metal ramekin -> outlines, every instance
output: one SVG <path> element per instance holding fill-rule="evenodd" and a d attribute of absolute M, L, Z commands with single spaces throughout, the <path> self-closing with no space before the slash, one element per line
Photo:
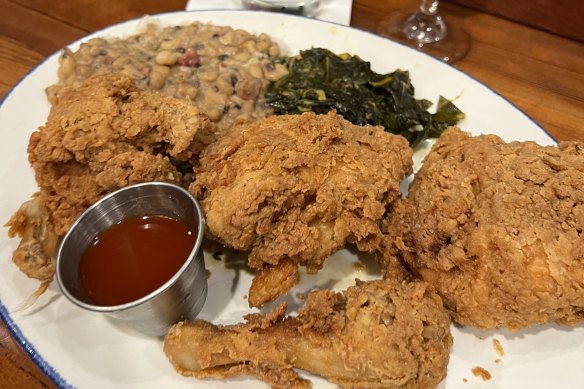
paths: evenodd
<path fill-rule="evenodd" d="M 172 324 L 184 319 L 194 319 L 203 307 L 207 293 L 207 283 L 202 248 L 205 223 L 200 205 L 190 193 L 177 185 L 159 182 L 151 182 L 129 186 L 107 195 L 84 212 L 72 226 L 63 239 L 57 254 L 57 278 L 59 286 L 66 297 L 77 306 L 92 311 L 105 313 L 112 321 L 129 325 L 146 334 L 157 336 L 163 336 Z M 156 290 L 141 298 L 128 303 L 111 306 L 101 306 L 92 304 L 81 286 L 79 276 L 79 264 L 84 252 L 98 234 L 113 225 L 127 218 L 153 215 L 166 216 L 183 222 L 193 231 L 197 233 L 195 244 L 188 258 L 176 274 Z"/>

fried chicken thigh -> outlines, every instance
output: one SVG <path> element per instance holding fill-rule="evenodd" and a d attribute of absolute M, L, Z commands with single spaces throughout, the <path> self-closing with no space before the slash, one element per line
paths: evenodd
<path fill-rule="evenodd" d="M 343 293 L 324 290 L 315 291 L 309 294 L 297 317 L 284 317 L 286 306 L 282 303 L 268 315 L 254 314 L 246 316 L 247 323 L 228 326 L 216 326 L 204 321 L 183 322 L 173 326 L 165 338 L 164 351 L 177 370 L 185 375 L 200 378 L 222 378 L 243 375 L 253 375 L 267 382 L 274 388 L 310 388 L 310 382 L 299 377 L 293 368 L 298 368 L 323 377 L 346 388 L 390 388 L 413 389 L 435 388 L 445 376 L 452 342 L 450 331 L 450 319 L 439 298 L 425 283 L 418 281 L 410 283 L 387 279 L 383 281 L 360 282 Z"/>
<path fill-rule="evenodd" d="M 213 130 L 209 120 L 190 103 L 151 92 L 139 91 L 128 77 L 108 75 L 90 78 L 77 88 L 65 88 L 53 106 L 45 125 L 31 135 L 28 148 L 29 157 L 40 191 L 17 211 L 7 224 L 11 236 L 19 235 L 22 239 L 12 258 L 25 274 L 41 280 L 51 279 L 55 270 L 52 256 L 56 248 L 57 240 L 86 208 L 106 194 L 127 185 L 148 181 L 164 181 L 182 183 L 193 173 L 182 169 L 181 164 L 190 162 L 203 146 L 195 136 L 200 132 L 204 143 Z"/>
<path fill-rule="evenodd" d="M 504 327 L 518 329 L 540 323 L 555 322 L 573 325 L 584 320 L 584 155 L 584 143 L 564 142 L 555 147 L 543 147 L 531 142 L 504 143 L 498 136 L 490 135 L 473 137 L 455 128 L 449 128 L 438 140 L 411 185 L 407 201 L 400 201 L 387 221 L 388 236 L 384 255 L 388 261 L 395 252 L 420 277 L 435 287 L 457 323 L 485 328 Z"/>
<path fill-rule="evenodd" d="M 400 181 L 412 171 L 412 153 L 405 138 L 384 132 L 382 127 L 355 126 L 332 111 L 327 116 L 308 113 L 302 115 L 276 116 L 232 128 L 202 152 L 194 183 L 190 189 L 200 200 L 205 213 L 209 233 L 217 240 L 235 249 L 250 250 L 249 265 L 257 271 L 249 296 L 249 305 L 259 307 L 286 292 L 298 279 L 298 265 L 306 266 L 308 273 L 315 273 L 321 268 L 326 257 L 349 242 L 355 243 L 360 250 L 371 251 L 378 245 L 382 234 L 377 223 L 400 195 Z"/>

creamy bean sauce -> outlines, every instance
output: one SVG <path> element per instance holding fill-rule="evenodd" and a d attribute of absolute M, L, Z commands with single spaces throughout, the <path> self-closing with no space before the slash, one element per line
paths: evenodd
<path fill-rule="evenodd" d="M 66 49 L 61 53 L 58 74 L 59 82 L 47 89 L 48 99 L 53 102 L 63 86 L 74 85 L 95 74 L 110 73 L 122 73 L 131 77 L 141 89 L 158 91 L 162 94 L 191 100 L 221 128 L 267 116 L 272 112 L 262 101 L 263 91 L 269 81 L 275 81 L 288 73 L 285 65 L 273 63 L 272 58 L 280 55 L 280 48 L 266 34 L 254 35 L 243 30 L 194 22 L 188 25 L 163 28 L 151 22 L 139 33 L 126 38 L 94 38 L 82 44 L 76 52 Z"/>

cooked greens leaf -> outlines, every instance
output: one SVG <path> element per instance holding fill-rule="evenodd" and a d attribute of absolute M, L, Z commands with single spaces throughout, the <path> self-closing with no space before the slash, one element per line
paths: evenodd
<path fill-rule="evenodd" d="M 440 96 L 438 101 L 436 113 L 432 115 L 433 126 L 430 130 L 429 135 L 431 137 L 437 137 L 449 126 L 456 125 L 459 121 L 464 120 L 465 114 L 449 100 L 441 96 Z"/>
<path fill-rule="evenodd" d="M 347 120 L 359 125 L 371 124 L 384 126 L 386 131 L 405 136 L 413 147 L 429 136 L 436 137 L 448 126 L 458 123 L 465 116 L 456 106 L 446 99 L 441 97 L 435 114 L 430 114 L 427 110 L 432 104 L 427 100 L 417 100 L 414 96 L 414 89 L 407 71 L 398 70 L 388 74 L 379 74 L 371 70 L 370 63 L 345 53 L 337 55 L 326 49 L 314 48 L 306 51 L 301 51 L 299 56 L 279 59 L 288 66 L 289 74 L 276 82 L 270 83 L 266 92 L 266 103 L 274 109 L 276 114 L 297 114 L 309 111 L 321 114 L 334 109 Z"/>

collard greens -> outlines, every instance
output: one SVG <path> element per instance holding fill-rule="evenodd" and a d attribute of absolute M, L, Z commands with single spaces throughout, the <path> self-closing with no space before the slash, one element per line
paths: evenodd
<path fill-rule="evenodd" d="M 429 100 L 419 100 L 414 97 L 414 87 L 411 82 L 407 71 L 398 70 L 387 74 L 379 74 L 371 70 L 370 63 L 349 54 L 337 55 L 326 49 L 314 48 L 306 51 L 301 51 L 299 56 L 278 59 L 289 67 L 289 75 L 269 85 L 266 92 L 266 103 L 274 109 L 276 114 L 297 114 L 308 111 L 319 113 L 326 113 L 334 109 L 346 119 L 355 124 L 362 125 L 368 124 L 384 126 L 386 131 L 404 136 L 413 148 L 427 137 L 438 137 L 446 127 L 457 124 L 465 115 L 450 101 L 442 97 L 438 101 L 436 113 L 432 114 L 427 111 L 432 104 Z"/>

